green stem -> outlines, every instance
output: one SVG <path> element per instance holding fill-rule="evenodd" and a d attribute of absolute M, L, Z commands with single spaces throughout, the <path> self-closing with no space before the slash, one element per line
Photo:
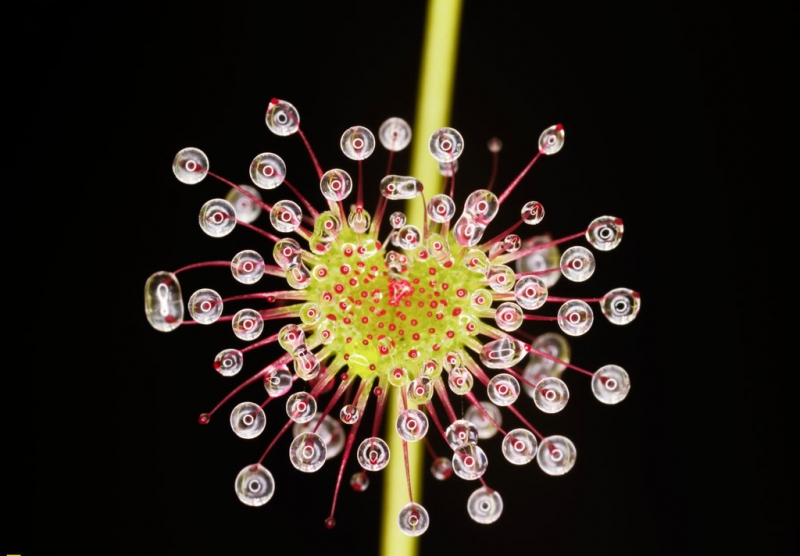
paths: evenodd
<path fill-rule="evenodd" d="M 436 130 L 449 124 L 462 5 L 462 0 L 430 0 L 428 6 L 419 84 L 411 154 L 411 174 L 424 184 L 425 199 L 442 192 L 443 177 L 439 174 L 437 164 L 428 151 L 429 136 Z M 402 441 L 393 428 L 399 408 L 398 395 L 389 395 L 387 415 L 388 431 L 386 435 L 392 457 L 384 476 L 384 498 L 382 514 L 381 556 L 415 556 L 418 552 L 418 537 L 409 537 L 401 532 L 398 525 L 398 515 L 401 509 L 409 500 L 404 466 Z M 408 443 L 409 471 L 411 486 L 415 502 L 421 502 L 424 457 L 422 442 Z M 422 228 L 424 206 L 420 198 L 409 201 L 406 213 L 410 224 Z"/>

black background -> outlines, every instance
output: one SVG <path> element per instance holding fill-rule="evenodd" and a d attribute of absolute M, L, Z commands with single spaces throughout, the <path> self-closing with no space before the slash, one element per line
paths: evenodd
<path fill-rule="evenodd" d="M 222 417 L 201 428 L 195 420 L 234 386 L 210 367 L 215 353 L 235 343 L 226 326 L 184 327 L 168 335 L 151 330 L 142 313 L 142 287 L 149 274 L 199 261 L 229 258 L 244 247 L 270 254 L 260 237 L 241 229 L 221 241 L 205 237 L 195 222 L 202 203 L 227 191 L 216 181 L 186 187 L 171 176 L 171 159 L 181 147 L 196 146 L 208 154 L 213 172 L 246 184 L 248 164 L 257 153 L 273 150 L 286 160 L 290 179 L 315 198 L 315 175 L 298 137 L 273 137 L 263 123 L 263 112 L 272 96 L 293 102 L 323 167 L 356 168 L 338 151 L 338 138 L 349 125 L 377 128 L 390 115 L 413 120 L 425 9 L 423 3 L 227 3 L 223 6 L 148 3 L 55 10 L 43 4 L 9 26 L 10 89 L 20 96 L 7 112 L 12 124 L 22 124 L 9 160 L 37 193 L 27 200 L 48 209 L 44 225 L 18 256 L 46 252 L 55 270 L 35 277 L 36 299 L 53 323 L 46 336 L 19 325 L 8 343 L 25 351 L 6 390 L 4 433 L 12 460 L 4 476 L 4 500 L 15 507 L 3 534 L 8 551 L 52 553 L 66 549 L 107 554 L 260 554 L 293 552 L 375 554 L 378 546 L 381 474 L 363 494 L 343 487 L 332 532 L 325 529 L 339 459 L 310 476 L 295 472 L 284 455 L 290 440 L 284 438 L 265 462 L 276 479 L 276 495 L 263 509 L 247 508 L 237 501 L 232 487 L 237 471 L 257 458 L 283 419 L 278 403 L 269 407 L 267 433 L 251 443 L 235 438 Z M 788 115 L 776 107 L 785 95 L 783 55 L 795 42 L 777 29 L 793 15 L 724 3 L 622 5 L 545 3 L 521 9 L 509 2 L 468 3 L 464 9 L 451 122 L 465 137 L 455 201 L 487 183 L 492 160 L 484 145 L 493 135 L 503 139 L 498 186 L 508 183 L 533 156 L 540 130 L 559 121 L 566 127 L 566 146 L 559 155 L 541 160 L 508 201 L 498 221 L 516 219 L 516 207 L 535 197 L 547 210 L 541 228 L 557 237 L 582 230 L 594 217 L 610 213 L 625 220 L 625 237 L 617 251 L 597 254 L 598 270 L 588 283 L 557 285 L 553 295 L 597 296 L 621 285 L 641 291 L 644 308 L 634 324 L 616 328 L 600 317 L 588 335 L 571 341 L 574 363 L 591 370 L 612 362 L 629 370 L 633 388 L 626 402 L 611 408 L 594 401 L 586 376 L 565 375 L 573 397 L 563 414 L 548 417 L 520 399 L 522 410 L 545 434 L 565 434 L 576 443 L 581 458 L 567 477 L 549 478 L 534 464 L 515 468 L 501 458 L 499 437 L 483 443 L 492 463 L 485 479 L 504 496 L 505 512 L 497 524 L 478 526 L 466 514 L 466 498 L 477 485 L 426 478 L 423 498 L 432 523 L 421 541 L 421 554 L 534 552 L 644 554 L 740 548 L 771 555 L 797 552 L 796 459 L 792 452 L 791 369 L 780 360 L 792 346 L 773 333 L 771 311 L 786 290 L 773 281 L 780 240 L 788 235 L 789 208 L 776 173 L 785 145 L 778 136 Z M 182 274 L 184 296 L 201 287 L 237 291 L 224 268 Z M 379 148 L 365 166 L 372 202 L 387 158 Z M 28 426 L 31 404 L 43 411 Z M 265 196 L 272 203 L 286 193 L 278 190 Z M 394 168 L 408 168 L 405 151 Z"/>

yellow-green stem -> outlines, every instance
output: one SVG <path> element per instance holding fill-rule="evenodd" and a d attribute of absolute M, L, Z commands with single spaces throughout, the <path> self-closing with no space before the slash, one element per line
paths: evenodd
<path fill-rule="evenodd" d="M 426 199 L 441 192 L 443 179 L 439 173 L 437 164 L 428 151 L 429 136 L 436 130 L 449 124 L 462 5 L 462 0 L 430 0 L 428 6 L 415 117 L 411 155 L 411 174 L 424 184 L 424 195 Z M 402 533 L 398 526 L 398 515 L 401 509 L 409 500 L 404 466 L 402 441 L 395 431 L 395 420 L 399 409 L 398 396 L 392 394 L 388 399 L 387 415 L 388 431 L 386 435 L 392 457 L 384 475 L 384 495 L 382 517 L 381 556 L 415 556 L 418 551 L 418 537 L 409 537 Z M 423 441 L 408 443 L 410 481 L 415 502 L 421 503 L 424 447 Z M 420 198 L 409 201 L 406 212 L 409 223 L 422 229 L 424 207 Z"/>

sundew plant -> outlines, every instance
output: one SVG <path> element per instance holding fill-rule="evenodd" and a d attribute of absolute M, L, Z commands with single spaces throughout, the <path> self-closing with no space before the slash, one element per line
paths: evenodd
<path fill-rule="evenodd" d="M 631 388 L 628 372 L 613 363 L 591 371 L 574 364 L 568 338 L 586 334 L 599 314 L 615 325 L 626 325 L 636 318 L 642 302 L 637 292 L 622 286 L 595 297 L 569 298 L 551 294 L 560 279 L 586 282 L 595 271 L 595 259 L 618 246 L 625 232 L 621 217 L 601 214 L 571 235 L 554 239 L 544 230 L 545 208 L 532 198 L 504 223 L 495 218 L 511 193 L 528 179 L 535 162 L 558 153 L 565 144 L 565 129 L 557 124 L 542 131 L 530 159 L 511 183 L 495 190 L 494 172 L 485 188 L 462 193 L 456 176 L 466 141 L 457 130 L 444 126 L 425 138 L 445 180 L 444 193 L 430 194 L 418 178 L 396 172 L 392 157 L 410 143 L 413 130 L 405 120 L 391 116 L 375 132 L 358 125 L 342 132 L 336 168 L 322 165 L 300 125 L 300 113 L 290 102 L 272 98 L 266 110 L 266 126 L 272 133 L 304 144 L 318 179 L 313 183 L 289 183 L 285 161 L 270 151 L 256 155 L 249 168 L 251 184 L 240 185 L 212 172 L 207 155 L 193 146 L 177 152 L 171 169 L 179 181 L 192 186 L 210 177 L 225 185 L 227 193 L 204 204 L 198 217 L 201 230 L 218 239 L 241 227 L 253 232 L 253 248 L 238 252 L 231 260 L 193 262 L 176 270 L 154 272 L 144 284 L 145 317 L 156 330 L 167 333 L 187 324 L 229 324 L 234 337 L 209 363 L 209 368 L 237 382 L 215 407 L 199 416 L 200 424 L 227 422 L 235 435 L 261 446 L 231 481 L 241 503 L 256 507 L 269 503 L 279 482 L 269 470 L 269 458 L 288 456 L 296 470 L 311 474 L 326 464 L 339 466 L 329 509 L 320 508 L 320 522 L 333 528 L 337 497 L 344 481 L 357 492 L 368 488 L 370 474 L 383 470 L 393 457 L 404 461 L 408 501 L 396 517 L 401 532 L 413 537 L 425 532 L 431 519 L 411 484 L 408 453 L 410 443 L 423 443 L 430 457 L 429 471 L 440 481 L 454 476 L 477 486 L 464 504 L 471 519 L 487 525 L 502 516 L 503 498 L 484 477 L 490 463 L 501 456 L 518 467 L 534 462 L 548 476 L 564 475 L 576 465 L 577 449 L 571 440 L 538 424 L 534 409 L 547 414 L 559 412 L 569 403 L 569 389 L 560 376 L 569 370 L 586 376 L 586 385 L 604 405 L 622 402 Z M 218 266 L 230 267 L 231 279 L 252 288 L 252 293 L 225 297 L 225 282 L 187 294 L 181 290 L 180 275 Z M 387 168 L 379 183 L 364 183 L 364 164 Z M 503 453 L 485 453 L 480 442 L 500 433 Z M 259 349 L 276 342 L 284 350 L 280 358 L 265 361 Z M 422 208 L 422 222 L 409 221 L 399 200 Z M 379 202 L 371 209 L 364 204 L 365 187 L 380 188 Z M 384 419 L 392 421 L 400 450 L 382 433 Z M 496 161 L 502 144 L 493 139 L 488 146 Z"/>

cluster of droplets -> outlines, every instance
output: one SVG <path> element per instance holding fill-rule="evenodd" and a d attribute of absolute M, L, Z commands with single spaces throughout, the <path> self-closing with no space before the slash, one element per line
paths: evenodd
<path fill-rule="evenodd" d="M 546 415 L 564 410 L 570 391 L 561 377 L 567 368 L 590 377 L 593 395 L 605 405 L 622 402 L 631 387 L 628 372 L 616 365 L 606 365 L 592 373 L 573 364 L 566 336 L 583 336 L 594 322 L 593 302 L 612 324 L 630 323 L 641 309 L 639 293 L 619 287 L 598 298 L 568 299 L 548 295 L 560 277 L 583 283 L 596 271 L 594 252 L 580 244 L 560 252 L 559 244 L 583 238 L 597 251 L 606 252 L 618 246 L 624 231 L 621 219 L 602 215 L 577 233 L 555 240 L 543 233 L 524 240 L 515 232 L 520 225 L 538 226 L 545 216 L 543 204 L 533 200 L 522 205 L 519 221 L 489 241 L 483 238 L 503 203 L 541 155 L 557 154 L 564 144 L 564 128 L 557 124 L 542 132 L 535 157 L 499 196 L 492 192 L 494 174 L 487 188 L 470 192 L 459 215 L 454 198 L 458 159 L 464 151 L 464 138 L 453 128 L 441 128 L 431 134 L 428 147 L 450 192 L 424 197 L 424 185 L 414 177 L 390 173 L 393 154 L 410 144 L 411 127 L 401 118 L 389 118 L 380 127 L 377 140 L 389 151 L 389 169 L 379 185 L 381 196 L 373 215 L 363 208 L 361 163 L 375 152 L 376 138 L 365 126 L 350 127 L 341 135 L 340 148 L 345 156 L 359 165 L 357 182 L 341 167 L 323 171 L 301 130 L 299 114 L 292 104 L 273 98 L 266 112 L 266 125 L 276 136 L 300 135 L 311 157 L 326 205 L 321 212 L 286 179 L 286 164 L 276 153 L 259 153 L 249 166 L 251 185 L 237 185 L 209 171 L 208 157 L 197 148 L 185 148 L 174 157 L 173 172 L 183 184 L 197 184 L 209 175 L 231 187 L 226 197 L 209 200 L 200 210 L 199 227 L 211 237 L 225 237 L 239 225 L 258 233 L 272 244 L 273 266 L 254 250 L 239 251 L 231 260 L 195 263 L 173 272 L 155 272 L 145 284 L 145 315 L 156 330 L 172 331 L 184 323 L 184 303 L 177 274 L 195 268 L 228 265 L 235 281 L 253 286 L 266 275 L 283 278 L 290 289 L 225 298 L 206 287 L 193 293 L 186 304 L 192 322 L 206 325 L 227 320 L 246 347 L 222 349 L 213 360 L 214 369 L 227 378 L 240 373 L 246 354 L 276 341 L 286 353 L 252 375 L 199 420 L 203 425 L 242 388 L 261 381 L 267 394 L 264 403 L 241 402 L 230 412 L 230 427 L 242 439 L 257 439 L 267 427 L 266 404 L 285 396 L 288 421 L 273 438 L 258 461 L 243 468 L 235 479 L 235 492 L 244 505 L 261 506 L 273 497 L 276 481 L 261 462 L 291 425 L 290 463 L 301 472 L 314 473 L 330 459 L 342 454 L 340 481 L 353 449 L 359 468 L 348 481 L 356 492 L 369 488 L 369 473 L 385 469 L 391 458 L 389 445 L 378 433 L 388 395 L 400 399 L 394 428 L 403 443 L 423 441 L 432 455 L 431 473 L 441 481 L 454 475 L 481 485 L 467 500 L 467 512 L 477 523 L 491 523 L 501 516 L 504 500 L 484 479 L 490 459 L 478 443 L 501 432 L 503 457 L 514 466 L 535 461 L 548 476 L 568 473 L 576 461 L 576 446 L 564 435 L 543 436 L 516 408 L 523 393 Z M 388 200 L 411 200 L 424 203 L 424 223 L 411 224 L 400 210 L 387 217 L 392 231 L 382 242 L 379 233 Z M 413 500 L 409 481 L 409 502 L 401 510 L 397 522 L 404 533 L 416 536 L 426 531 L 430 519 L 424 507 Z M 549 331 L 533 336 L 521 327 L 526 320 L 556 323 L 561 333 Z M 261 193 L 285 185 L 298 200 L 263 201 Z M 357 433 L 371 399 L 375 408 L 371 431 L 357 444 Z M 272 229 L 296 237 L 279 237 L 252 224 L 266 210 Z M 291 319 L 273 335 L 260 340 L 267 320 Z M 440 455 L 429 437 L 432 428 L 438 431 L 449 455 Z M 226 317 L 223 307 L 245 301 L 259 304 L 259 309 L 245 307 Z M 460 396 L 468 403 L 463 415 L 457 415 L 449 396 Z M 513 414 L 521 426 L 506 431 L 502 408 Z M 333 527 L 338 480 L 326 526 Z M 488 146 L 496 161 L 502 144 L 494 138 Z M 557 314 L 539 315 L 538 310 L 558 302 Z M 343 204 L 356 188 L 357 195 L 348 212 Z M 488 400 L 478 400 L 476 384 L 480 383 Z M 330 398 L 323 408 L 317 401 L 325 395 Z M 343 395 L 347 401 L 334 411 Z"/>

